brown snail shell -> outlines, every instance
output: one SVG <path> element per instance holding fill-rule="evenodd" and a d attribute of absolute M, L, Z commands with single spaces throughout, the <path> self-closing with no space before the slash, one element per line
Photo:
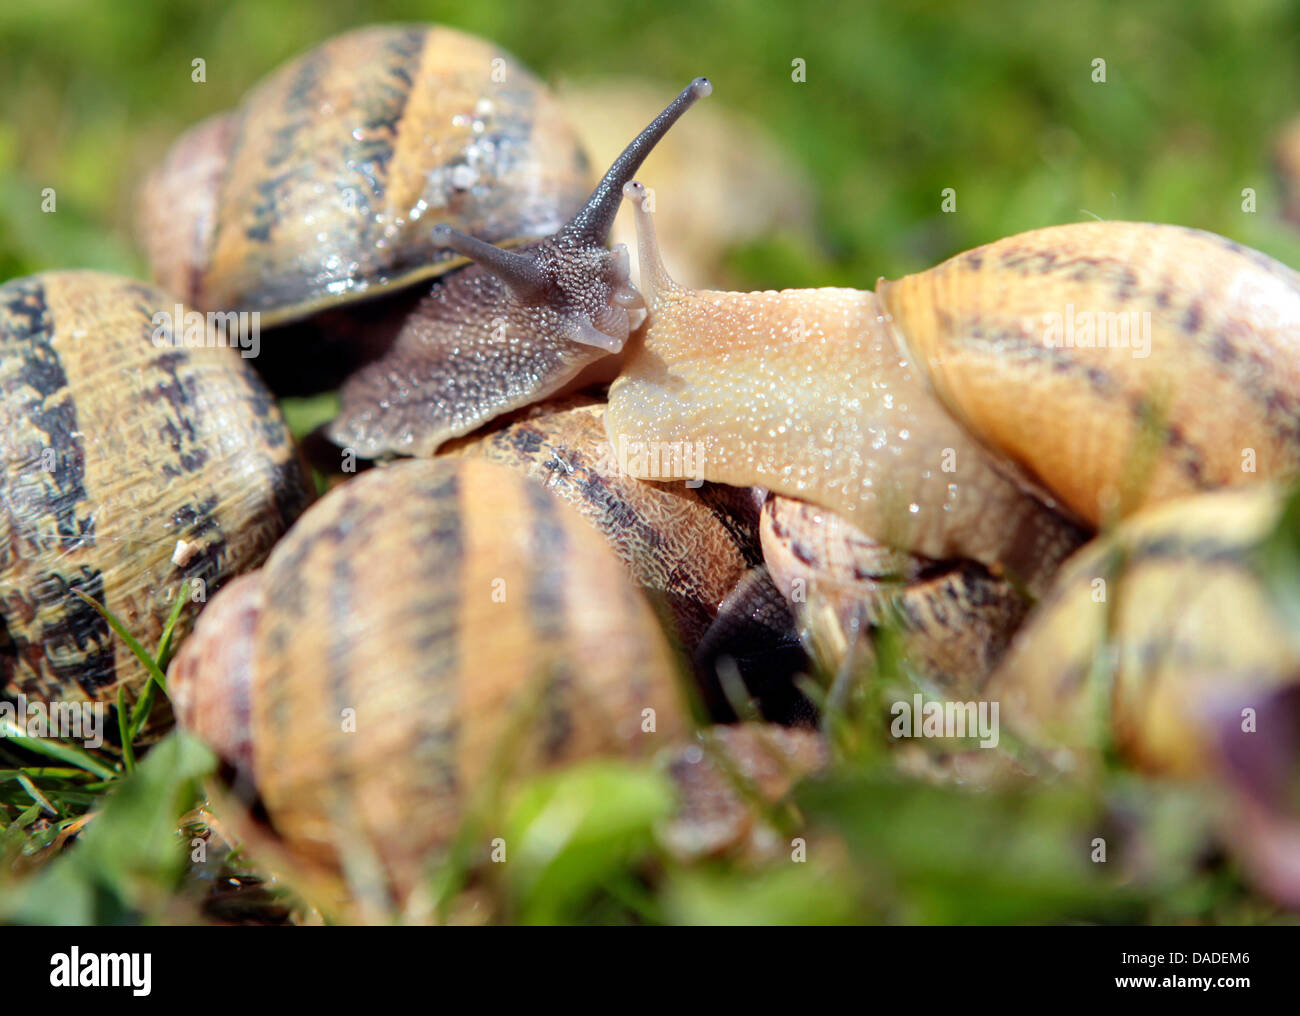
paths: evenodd
<path fill-rule="evenodd" d="M 512 55 L 482 39 L 441 26 L 389 25 L 357 29 L 327 41 L 273 72 L 231 113 L 202 123 L 179 141 L 140 191 L 139 234 L 159 283 L 202 309 L 260 310 L 267 326 L 441 273 L 467 260 L 432 241 L 432 225 L 445 222 L 492 242 L 518 242 L 551 234 L 578 208 L 588 189 L 590 166 L 555 98 Z"/>
<path fill-rule="evenodd" d="M 672 282 L 658 257 L 651 217 L 630 183 L 640 233 L 641 275 L 650 317 L 610 394 L 606 422 L 611 441 L 694 447 L 705 478 L 738 485 L 756 484 L 833 509 L 879 542 L 935 559 L 968 558 L 1010 575 L 1036 593 L 1045 588 L 1061 549 L 1077 537 L 1050 508 L 1059 504 L 1093 527 L 1109 509 L 1124 511 L 1189 492 L 1293 473 L 1300 455 L 1300 275 L 1270 258 L 1214 235 L 1170 226 L 1090 222 L 1035 231 L 981 247 L 920 275 L 880 285 L 878 294 L 844 288 L 739 294 L 688 290 Z M 1072 308 L 1092 314 L 1137 312 L 1149 356 L 1134 356 L 1132 345 L 1056 347 L 1049 343 L 1052 314 L 1066 319 Z"/>
<path fill-rule="evenodd" d="M 501 466 L 472 459 L 411 460 L 366 473 L 325 496 L 274 550 L 263 569 L 231 592 L 235 605 L 215 601 L 172 664 L 170 682 L 179 721 L 218 746 L 255 786 L 276 833 L 297 862 L 309 870 L 337 871 L 345 857 L 370 856 L 400 904 L 417 886 L 431 859 L 445 847 L 494 780 L 596 755 L 650 755 L 685 729 L 686 717 L 670 652 L 655 616 L 601 538 L 554 496 Z M 252 648 L 231 653 L 231 617 Z M 201 703 L 220 699 L 237 704 L 215 715 Z"/>
<path fill-rule="evenodd" d="M 643 482 L 630 477 L 605 439 L 602 404 L 580 396 L 554 404 L 545 404 L 488 433 L 453 443 L 442 453 L 482 457 L 505 465 L 537 482 L 572 507 L 606 539 L 630 577 L 659 608 L 677 647 L 692 663 L 705 708 L 713 719 L 728 721 L 736 717 L 715 671 L 722 656 L 732 660 L 765 718 L 783 720 L 811 714 L 812 707 L 794 687 L 791 677 L 806 666 L 788 610 L 763 570 L 753 507 L 730 489 L 711 484 Z"/>
<path fill-rule="evenodd" d="M 1142 511 L 1065 563 L 1052 590 L 1020 632 L 997 671 L 978 694 L 1001 703 L 1002 722 L 1044 749 L 1064 746 L 1086 754 L 1109 744 L 1146 768 L 1186 775 L 1203 774 L 1215 757 L 1212 721 L 1217 714 L 1240 719 L 1242 708 L 1254 706 L 1262 692 L 1300 682 L 1300 642 L 1281 617 L 1261 572 L 1260 545 L 1277 523 L 1280 500 L 1275 486 L 1264 484 L 1196 495 Z"/>
<path fill-rule="evenodd" d="M 1109 506 L 1122 498 L 1128 511 L 1188 493 L 1292 474 L 1300 458 L 1300 274 L 1260 253 L 1210 233 L 1169 225 L 1093 221 L 1043 229 L 987 244 L 922 273 L 878 285 L 878 295 L 897 335 L 926 364 L 928 378 L 942 402 L 969 430 L 1095 527 Z M 1085 321 L 1107 330 L 1100 345 L 1050 346 L 1069 337 L 1070 320 L 1077 317 L 1076 342 L 1085 340 Z M 1149 468 L 1133 478 L 1146 433 L 1156 442 Z"/>
<path fill-rule="evenodd" d="M 995 667 L 1030 608 L 1030 601 L 1010 582 L 970 560 L 935 561 L 895 550 L 873 539 L 834 512 L 797 500 L 771 494 L 763 508 L 760 529 L 765 559 L 776 585 L 791 603 L 810 648 L 832 672 L 838 670 L 859 646 L 866 652 L 860 663 L 872 664 L 871 639 L 859 637 L 882 627 L 898 637 L 900 650 L 916 675 L 941 690 L 966 689 L 985 680 Z"/>
<path fill-rule="evenodd" d="M 100 615 L 73 594 L 78 589 L 112 611 L 146 647 L 156 644 L 182 581 L 189 580 L 190 598 L 178 635 L 189 629 L 203 592 L 213 594 L 231 577 L 256 566 L 312 498 L 311 484 L 273 399 L 245 361 L 231 349 L 216 347 L 213 332 L 207 348 L 182 345 L 172 325 L 159 325 L 158 313 L 173 317 L 177 304 L 149 285 L 94 272 L 54 272 L 10 281 L 0 287 L 0 640 L 4 690 L 38 699 L 114 699 L 120 686 L 133 696 L 145 681 L 145 671 Z"/>

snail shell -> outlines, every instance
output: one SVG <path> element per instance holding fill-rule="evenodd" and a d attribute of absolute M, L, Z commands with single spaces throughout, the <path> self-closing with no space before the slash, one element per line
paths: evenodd
<path fill-rule="evenodd" d="M 120 686 L 133 695 L 145 681 L 144 669 L 98 613 L 72 593 L 78 589 L 112 611 L 145 646 L 156 643 L 182 581 L 189 580 L 191 605 L 181 614 L 181 635 L 198 611 L 195 579 L 211 594 L 232 576 L 257 566 L 312 497 L 311 485 L 275 403 L 248 364 L 228 348 L 184 346 L 156 317 L 175 314 L 176 303 L 149 285 L 94 272 L 55 272 L 10 281 L 0 287 L 0 636 L 4 690 L 38 699 L 114 699 Z"/>
<path fill-rule="evenodd" d="M 445 447 L 443 454 L 481 457 L 503 464 L 534 480 L 572 507 L 604 536 L 631 578 L 664 613 L 679 649 L 692 661 L 707 711 L 717 720 L 735 717 L 715 674 L 720 656 L 734 660 L 748 689 L 768 719 L 787 720 L 812 710 L 792 683 L 792 675 L 806 666 L 788 609 L 763 570 L 752 500 L 715 484 L 649 483 L 634 479 L 623 469 L 604 436 L 603 405 L 583 396 L 534 408 L 503 426 Z"/>
<path fill-rule="evenodd" d="M 575 134 L 549 91 L 507 52 L 479 38 L 441 26 L 403 25 L 366 27 L 333 38 L 280 68 L 249 92 L 236 111 L 205 121 L 179 140 L 139 193 L 138 232 L 158 282 L 202 309 L 260 310 L 267 326 L 444 272 L 467 260 L 433 241 L 432 226 L 447 222 L 490 242 L 515 243 L 552 234 L 581 205 L 591 172 Z"/>
<path fill-rule="evenodd" d="M 1087 547 L 1064 565 L 1051 592 L 1020 632 L 1000 667 L 980 692 L 984 698 L 1001 701 L 1002 720 L 1036 744 L 1089 751 L 1110 743 L 1147 768 L 1188 775 L 1203 773 L 1213 757 L 1213 722 L 1216 715 L 1235 717 L 1239 728 L 1242 708 L 1256 705 L 1262 691 L 1300 682 L 1300 643 L 1277 612 L 1272 591 L 1262 577 L 1259 547 L 1278 522 L 1280 497 L 1272 485 L 1265 484 L 1193 496 L 1145 510 Z"/>
<path fill-rule="evenodd" d="M 652 611 L 600 537 L 553 495 L 497 464 L 470 459 L 413 460 L 368 472 L 325 496 L 275 549 L 262 570 L 213 603 L 172 664 L 169 680 L 179 720 L 213 744 L 255 785 L 277 834 L 295 861 L 311 872 L 337 871 L 345 857 L 370 856 L 400 903 L 417 886 L 431 858 L 448 843 L 494 780 L 594 755 L 649 755 L 684 730 L 686 719 L 668 646 Z"/>
<path fill-rule="evenodd" d="M 1210 233 L 1169 225 L 1095 221 L 1041 229 L 976 248 L 926 272 L 877 285 L 880 300 L 901 343 L 926 365 L 928 379 L 946 408 L 973 433 L 1095 527 L 1119 497 L 1128 510 L 1197 491 L 1294 473 L 1300 459 L 1300 274 L 1256 251 Z M 1143 460 L 1143 435 L 1154 442 L 1149 469 L 1130 475 Z"/>
<path fill-rule="evenodd" d="M 774 804 L 782 800 L 799 780 L 825 768 L 831 755 L 822 734 L 806 729 L 782 727 L 774 724 L 743 723 L 714 726 L 698 733 L 692 743 L 674 750 L 668 757 L 667 768 L 677 790 L 678 807 L 658 835 L 666 847 L 683 862 L 702 858 L 735 853 L 748 858 L 771 857 L 781 846 L 775 831 L 764 821 L 756 802 Z"/>
<path fill-rule="evenodd" d="M 944 690 L 965 689 L 986 680 L 1029 610 L 1029 601 L 1006 579 L 991 575 L 984 567 L 970 560 L 936 561 L 897 551 L 872 539 L 841 516 L 802 501 L 771 494 L 763 507 L 760 528 L 765 560 L 776 584 L 792 605 L 811 650 L 834 672 L 849 656 L 862 630 L 884 628 L 898 636 L 902 653 L 917 675 Z"/>

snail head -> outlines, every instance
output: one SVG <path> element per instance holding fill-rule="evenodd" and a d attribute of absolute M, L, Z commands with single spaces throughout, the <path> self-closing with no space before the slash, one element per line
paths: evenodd
<path fill-rule="evenodd" d="M 506 287 L 513 299 L 526 306 L 548 306 L 560 318 L 562 337 L 614 353 L 620 352 L 632 328 L 629 311 L 645 305 L 630 277 L 630 256 L 624 244 L 609 250 L 605 245 L 627 183 L 663 135 L 696 100 L 709 95 L 713 89 L 707 78 L 696 78 L 621 152 L 577 214 L 554 235 L 520 250 L 501 249 L 444 225 L 434 228 L 434 241 L 471 259 L 490 272 Z"/>

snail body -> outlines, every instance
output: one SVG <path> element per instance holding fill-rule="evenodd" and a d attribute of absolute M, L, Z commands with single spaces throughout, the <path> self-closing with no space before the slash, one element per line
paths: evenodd
<path fill-rule="evenodd" d="M 1078 525 L 1092 529 L 1114 507 L 1127 511 L 1201 490 L 1295 473 L 1300 454 L 1300 274 L 1260 254 L 1213 235 L 1171 226 L 1099 223 L 1054 227 L 995 242 L 873 292 L 841 289 L 746 293 L 695 292 L 674 284 L 658 257 L 651 218 L 632 183 L 649 320 L 612 391 L 605 420 L 611 442 L 690 445 L 706 479 L 757 485 L 833 509 L 877 541 L 934 559 L 967 558 L 1006 573 L 1038 595 L 1077 541 Z M 1074 311 L 1091 315 L 1137 314 L 1137 329 L 1122 346 L 1059 331 Z"/>
<path fill-rule="evenodd" d="M 235 113 L 207 122 L 181 141 L 141 192 L 140 231 L 157 276 L 205 310 L 258 311 L 269 325 L 298 322 L 296 342 L 281 336 L 291 366 L 263 368 L 289 377 L 319 370 L 318 388 L 341 386 L 341 412 L 327 432 L 334 442 L 368 458 L 394 454 L 425 455 L 492 418 L 555 393 L 599 360 L 621 350 L 641 301 L 630 279 L 626 248 L 605 249 L 623 185 L 675 120 L 710 87 L 703 78 L 692 83 L 618 157 L 586 201 L 586 158 L 552 95 L 509 55 L 484 41 L 437 26 L 367 27 L 331 40 L 278 71 L 254 90 Z M 358 300 L 391 293 L 392 306 L 357 307 Z M 274 361 L 277 341 L 267 338 L 267 352 Z"/>
<path fill-rule="evenodd" d="M 214 593 L 233 576 L 256 566 L 312 498 L 311 484 L 273 399 L 245 361 L 229 349 L 186 345 L 157 315 L 174 312 L 175 301 L 148 285 L 97 272 L 53 272 L 9 281 L 0 287 L 0 623 L 4 691 L 41 700 L 114 700 L 120 687 L 132 698 L 147 679 L 143 668 L 95 610 L 75 595 L 78 590 L 112 612 L 145 644 L 155 644 L 183 582 L 190 588 L 178 635 L 187 631 L 205 594 Z"/>
<path fill-rule="evenodd" d="M 367 855 L 398 903 L 405 900 L 495 779 L 597 755 L 648 755 L 685 730 L 686 715 L 668 647 L 654 614 L 600 537 L 559 500 L 498 464 L 469 459 L 412 460 L 368 472 L 326 495 L 273 551 L 264 568 L 213 602 L 171 666 L 169 681 L 179 721 L 210 742 L 260 796 L 276 833 L 295 862 L 308 871 L 338 874 L 347 856 Z"/>

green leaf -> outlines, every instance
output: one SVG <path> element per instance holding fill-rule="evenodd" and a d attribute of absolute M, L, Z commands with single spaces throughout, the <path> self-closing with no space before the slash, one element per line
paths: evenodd
<path fill-rule="evenodd" d="M 515 796 L 506 823 L 507 875 L 523 920 L 538 925 L 572 920 L 601 885 L 645 856 L 652 849 L 654 824 L 668 816 L 673 804 L 672 792 L 663 776 L 647 767 L 623 762 L 603 761 L 588 763 L 532 781 Z"/>
<path fill-rule="evenodd" d="M 81 925 L 138 921 L 162 909 L 174 894 L 187 854 L 177 832 L 180 817 L 193 806 L 199 791 L 199 781 L 215 769 L 216 759 L 204 745 L 178 730 L 154 746 L 133 775 L 123 777 L 104 800 L 103 808 L 74 845 L 25 882 L 4 886 L 0 899 L 0 919 L 16 923 Z"/>

